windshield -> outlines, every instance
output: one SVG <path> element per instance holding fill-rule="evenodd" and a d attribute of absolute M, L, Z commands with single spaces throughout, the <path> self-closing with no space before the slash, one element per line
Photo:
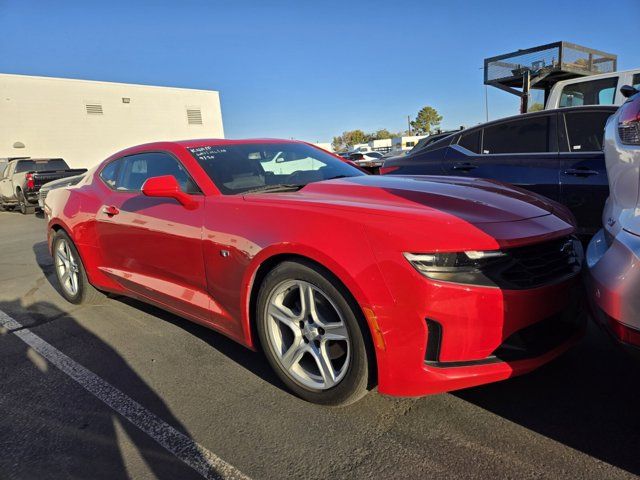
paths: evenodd
<path fill-rule="evenodd" d="M 302 143 L 252 143 L 215 146 L 203 146 L 188 149 L 223 194 L 235 194 L 251 191 L 279 191 L 274 186 L 303 186 L 309 183 L 340 177 L 360 176 L 365 174 L 356 168 L 321 150 Z"/>

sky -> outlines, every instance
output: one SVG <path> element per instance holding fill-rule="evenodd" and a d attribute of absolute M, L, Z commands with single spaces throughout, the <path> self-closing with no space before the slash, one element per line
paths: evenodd
<path fill-rule="evenodd" d="M 590 0 L 519 2 L 479 1 L 404 1 L 399 3 L 370 1 L 256 1 L 176 0 L 172 1 L 0 0 L 0 72 L 216 90 L 220 92 L 225 133 L 228 138 L 273 137 L 325 142 L 344 131 L 359 128 L 369 132 L 383 127 L 396 132 L 407 128 L 407 115 L 414 116 L 424 105 L 434 106 L 443 117 L 443 128 L 474 125 L 485 120 L 485 91 L 482 67 L 484 58 L 547 43 L 564 40 L 618 55 L 618 70 L 640 67 L 640 49 L 636 46 L 640 31 L 640 0 L 621 0 L 610 3 Z M 487 89 L 489 119 L 518 113 L 519 98 L 491 87 Z"/>

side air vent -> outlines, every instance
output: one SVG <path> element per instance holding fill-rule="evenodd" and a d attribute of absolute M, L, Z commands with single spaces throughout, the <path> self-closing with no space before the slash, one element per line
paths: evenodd
<path fill-rule="evenodd" d="M 193 125 L 203 125 L 201 109 L 197 108 L 188 108 L 187 111 L 187 116 L 188 124 Z"/>
<path fill-rule="evenodd" d="M 86 110 L 87 114 L 92 115 L 103 115 L 103 109 L 101 104 L 86 104 Z"/>

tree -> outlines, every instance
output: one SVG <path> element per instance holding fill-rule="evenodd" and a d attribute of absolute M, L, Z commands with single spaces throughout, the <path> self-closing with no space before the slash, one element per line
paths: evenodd
<path fill-rule="evenodd" d="M 358 129 L 351 131 L 346 131 L 340 136 L 333 138 L 332 145 L 334 150 L 338 151 L 342 149 L 351 147 L 356 144 L 365 143 L 369 142 L 373 137 L 373 135 L 365 133 L 364 131 Z"/>
<path fill-rule="evenodd" d="M 373 139 L 379 140 L 392 138 L 397 135 L 393 133 L 392 133 L 388 130 L 383 128 L 376 131 L 372 136 L 374 137 Z"/>
<path fill-rule="evenodd" d="M 543 104 L 539 102 L 534 102 L 536 103 L 531 104 L 528 109 L 528 112 L 535 112 L 544 110 L 544 106 Z"/>
<path fill-rule="evenodd" d="M 438 127 L 443 117 L 433 108 L 429 106 L 424 106 L 418 113 L 415 120 L 410 122 L 414 135 L 422 135 L 429 134 L 433 127 Z"/>

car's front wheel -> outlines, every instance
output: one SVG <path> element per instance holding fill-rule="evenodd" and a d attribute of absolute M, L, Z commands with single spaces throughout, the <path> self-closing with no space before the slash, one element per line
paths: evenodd
<path fill-rule="evenodd" d="M 357 316 L 357 306 L 341 284 L 328 272 L 310 263 L 288 261 L 280 264 L 265 277 L 259 292 L 257 306 L 257 328 L 261 344 L 269 362 L 283 382 L 298 396 L 311 402 L 329 405 L 345 405 L 356 401 L 366 394 L 369 382 L 369 365 L 366 338 Z"/>
<path fill-rule="evenodd" d="M 52 243 L 55 271 L 58 282 L 63 296 L 70 302 L 75 304 L 86 303 L 88 304 L 97 303 L 104 299 L 104 295 L 93 287 L 88 280 L 85 269 L 77 250 L 72 241 L 66 233 L 62 231 L 56 232 Z"/>

